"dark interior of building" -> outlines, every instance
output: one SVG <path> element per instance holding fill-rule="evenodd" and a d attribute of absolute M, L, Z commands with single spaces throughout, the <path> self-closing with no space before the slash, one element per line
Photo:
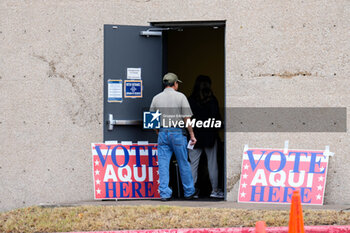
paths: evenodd
<path fill-rule="evenodd" d="M 164 68 L 165 72 L 172 72 L 178 75 L 179 79 L 183 81 L 178 89 L 188 97 L 190 96 L 196 79 L 198 75 L 204 75 L 209 76 L 212 82 L 211 87 L 214 94 L 218 101 L 222 118 L 224 120 L 225 92 L 225 48 L 224 44 L 225 36 L 225 26 L 190 26 L 188 27 L 178 27 L 165 31 L 164 38 L 165 63 Z M 203 151 L 200 160 L 198 174 L 198 178 L 196 186 L 200 191 L 199 198 L 208 198 L 211 192 L 211 184 L 209 179 L 209 175 L 207 167 L 207 159 Z M 220 129 L 219 136 L 217 153 L 219 181 L 219 187 L 224 191 L 225 164 L 224 141 L 224 129 Z M 182 192 L 181 182 L 177 182 L 180 176 L 176 173 L 176 160 L 174 155 L 171 166 L 171 174 L 170 185 L 173 190 L 173 195 L 175 198 L 183 195 Z"/>

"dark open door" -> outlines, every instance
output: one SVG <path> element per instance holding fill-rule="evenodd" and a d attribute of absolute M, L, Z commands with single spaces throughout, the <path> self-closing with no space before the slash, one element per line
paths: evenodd
<path fill-rule="evenodd" d="M 134 141 L 132 142 L 142 141 L 157 142 L 155 133 L 151 130 L 143 130 L 142 123 L 143 111 L 149 108 L 153 96 L 162 91 L 161 77 L 162 77 L 162 35 L 161 31 L 155 31 L 149 26 L 129 26 L 105 25 L 104 28 L 104 123 L 104 141 Z"/>

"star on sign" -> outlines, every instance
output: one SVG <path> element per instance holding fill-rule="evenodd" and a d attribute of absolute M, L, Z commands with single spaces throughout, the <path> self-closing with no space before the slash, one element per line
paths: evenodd
<path fill-rule="evenodd" d="M 158 109 L 155 113 L 152 113 L 153 118 L 152 118 L 151 122 L 155 121 L 154 120 L 159 118 L 160 115 L 161 117 L 161 112 L 160 114 Z"/>
<path fill-rule="evenodd" d="M 246 195 L 245 191 L 244 193 L 243 191 L 241 194 L 241 197 L 245 197 Z"/>
<path fill-rule="evenodd" d="M 159 178 L 157 181 L 158 184 L 160 184 Z"/>
<path fill-rule="evenodd" d="M 160 193 L 160 192 L 158 188 L 157 192 Z"/>
<path fill-rule="evenodd" d="M 97 166 L 99 165 L 99 161 L 97 159 L 95 162 L 96 167 Z"/>
<path fill-rule="evenodd" d="M 322 166 L 320 168 L 321 173 L 323 171 L 324 171 L 325 168 Z"/>
<path fill-rule="evenodd" d="M 244 167 L 245 170 L 248 170 L 249 166 L 247 163 Z"/>
<path fill-rule="evenodd" d="M 97 169 L 95 172 L 96 175 L 99 175 L 100 173 L 99 169 L 98 171 Z"/>
<path fill-rule="evenodd" d="M 322 190 L 322 186 L 320 184 L 318 187 L 317 185 L 317 190 L 320 191 Z"/>
<path fill-rule="evenodd" d="M 101 194 L 101 190 L 99 189 L 95 190 L 97 191 L 97 194 Z"/>
<path fill-rule="evenodd" d="M 247 184 L 245 183 L 243 183 L 242 186 L 242 188 L 246 188 Z"/>
<path fill-rule="evenodd" d="M 320 200 L 321 199 L 321 195 L 319 193 L 316 197 L 317 200 Z"/>
<path fill-rule="evenodd" d="M 319 181 L 323 181 L 324 179 L 323 175 L 322 177 L 321 175 L 318 179 Z"/>
<path fill-rule="evenodd" d="M 98 178 L 96 181 L 97 186 L 98 185 L 100 184 L 100 180 Z"/>
<path fill-rule="evenodd" d="M 245 179 L 249 176 L 246 174 L 245 174 L 243 175 L 243 179 Z"/>
<path fill-rule="evenodd" d="M 159 171 L 157 171 L 158 176 L 159 175 Z"/>

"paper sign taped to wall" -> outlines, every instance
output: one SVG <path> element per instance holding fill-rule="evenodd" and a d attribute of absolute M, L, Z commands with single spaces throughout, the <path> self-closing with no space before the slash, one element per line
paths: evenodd
<path fill-rule="evenodd" d="M 239 189 L 238 196 L 238 202 L 263 203 L 290 203 L 292 194 L 294 190 L 300 190 L 302 204 L 319 205 L 323 204 L 326 181 L 329 156 L 325 155 L 325 151 L 317 150 L 295 150 L 288 149 L 287 153 L 284 149 L 269 149 L 257 148 L 253 149 L 249 148 L 243 152 L 243 156 Z"/>
<path fill-rule="evenodd" d="M 109 79 L 108 82 L 108 102 L 122 102 L 123 98 L 123 91 L 122 84 L 122 80 L 113 80 Z"/>
<path fill-rule="evenodd" d="M 127 68 L 127 79 L 141 79 L 141 68 Z"/>

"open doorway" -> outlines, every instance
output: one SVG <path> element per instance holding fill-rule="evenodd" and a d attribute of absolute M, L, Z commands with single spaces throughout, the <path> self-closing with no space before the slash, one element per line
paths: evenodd
<path fill-rule="evenodd" d="M 193 88 L 196 80 L 199 75 L 204 75 L 210 77 L 211 81 L 211 89 L 218 102 L 221 117 L 224 122 L 225 113 L 224 109 L 225 105 L 225 21 L 213 21 L 209 22 L 155 22 L 150 25 L 165 29 L 163 32 L 163 73 L 172 72 L 178 75 L 183 82 L 178 89 L 188 97 L 192 94 Z M 212 190 L 208 169 L 207 158 L 203 149 L 200 159 L 198 170 L 198 176 L 196 186 L 200 191 L 199 196 L 200 200 L 209 198 Z M 225 134 L 224 129 L 220 129 L 217 144 L 218 182 L 218 188 L 225 192 L 225 179 L 226 175 L 225 168 L 225 151 L 224 140 Z M 171 162 L 171 172 L 170 183 L 175 197 L 180 197 L 182 191 L 181 182 L 178 182 L 179 177 L 176 173 L 176 162 Z M 213 200 L 223 200 L 221 199 L 210 199 Z"/>

